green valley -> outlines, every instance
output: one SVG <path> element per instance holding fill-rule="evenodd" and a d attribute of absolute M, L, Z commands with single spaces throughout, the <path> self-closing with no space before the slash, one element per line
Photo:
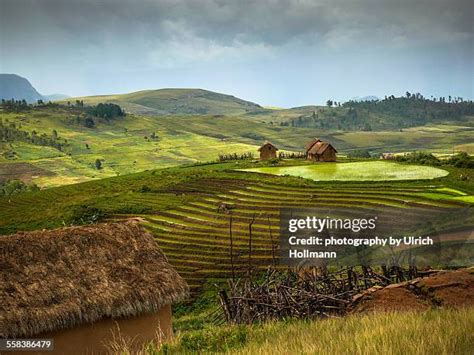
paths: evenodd
<path fill-rule="evenodd" d="M 362 149 L 376 157 L 383 152 L 402 152 L 424 150 L 444 155 L 459 151 L 471 151 L 474 123 L 473 116 L 469 116 L 472 104 L 459 102 L 447 103 L 416 99 L 399 98 L 378 104 L 386 108 L 381 109 L 373 103 L 350 103 L 335 107 L 310 106 L 291 109 L 264 109 L 257 105 L 230 96 L 200 90 L 182 89 L 165 89 L 112 96 L 99 96 L 70 99 L 59 104 L 30 105 L 18 107 L 3 106 L 0 110 L 0 121 L 4 130 L 15 130 L 17 135 L 4 136 L 0 141 L 0 181 L 20 178 L 44 188 L 183 164 L 217 161 L 219 155 L 250 153 L 256 157 L 258 147 L 265 141 L 271 141 L 283 152 L 303 152 L 305 142 L 316 136 L 333 144 L 343 156 Z M 116 118 L 96 116 L 100 113 L 91 113 L 91 107 L 102 102 L 121 104 L 128 114 Z M 348 121 L 347 111 L 356 109 L 369 111 L 358 114 L 366 121 L 374 120 L 380 123 L 380 130 L 367 130 L 358 128 Z M 416 112 L 419 117 L 422 103 L 430 117 L 425 120 L 414 120 L 403 114 Z M 404 128 L 395 129 L 389 124 L 395 115 Z M 208 107 L 194 112 L 182 110 L 183 107 L 202 107 Z M 136 110 L 134 105 L 144 105 L 152 110 Z M 25 139 L 36 134 L 36 141 Z"/>

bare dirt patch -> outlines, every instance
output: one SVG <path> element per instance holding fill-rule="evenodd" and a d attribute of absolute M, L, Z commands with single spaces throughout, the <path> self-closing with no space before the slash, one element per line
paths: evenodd
<path fill-rule="evenodd" d="M 53 176 L 57 174 L 50 171 L 40 168 L 29 163 L 22 162 L 18 163 L 6 163 L 0 164 L 0 183 L 4 183 L 5 181 L 10 180 L 16 179 L 21 180 L 25 182 L 30 182 L 33 178 L 49 176 Z"/>
<path fill-rule="evenodd" d="M 453 271 L 439 271 L 435 272 L 429 276 L 383 287 L 373 287 L 354 297 L 354 302 L 352 312 L 357 313 L 362 313 L 378 311 L 423 311 L 433 307 L 452 307 L 457 308 L 470 306 L 474 306 L 474 268 L 470 268 Z"/>
<path fill-rule="evenodd" d="M 366 293 L 358 303 L 354 310 L 357 313 L 361 312 L 386 311 L 421 311 L 426 310 L 432 306 L 423 298 L 404 287 L 394 287 L 392 288 L 382 288 L 371 293 Z"/>
<path fill-rule="evenodd" d="M 454 307 L 474 306 L 474 268 L 451 272 L 447 271 L 438 273 L 431 277 L 423 279 L 416 285 L 419 287 L 423 287 L 439 301 L 441 306 Z"/>

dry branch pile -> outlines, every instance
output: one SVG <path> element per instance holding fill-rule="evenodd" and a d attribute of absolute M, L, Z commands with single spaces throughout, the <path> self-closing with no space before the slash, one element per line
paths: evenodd
<path fill-rule="evenodd" d="M 221 306 L 225 320 L 229 323 L 240 324 L 248 324 L 276 319 L 293 318 L 327 317 L 333 315 L 342 315 L 346 313 L 352 302 L 352 297 L 361 291 L 377 285 L 382 286 L 411 279 L 418 275 L 415 266 L 405 270 L 397 266 L 389 267 L 384 266 L 379 274 L 369 267 L 349 267 L 331 273 L 325 268 L 316 268 L 296 270 L 279 270 L 273 267 L 268 269 L 261 279 L 255 278 L 250 274 L 245 278 L 228 280 L 229 287 L 228 291 L 222 289 L 219 294 Z"/>

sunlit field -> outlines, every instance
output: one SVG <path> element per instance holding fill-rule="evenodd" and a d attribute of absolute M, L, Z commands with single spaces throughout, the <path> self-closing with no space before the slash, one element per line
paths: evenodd
<path fill-rule="evenodd" d="M 318 181 L 370 181 L 403 180 L 432 179 L 442 177 L 448 175 L 448 171 L 433 167 L 410 165 L 405 165 L 392 162 L 380 161 L 370 161 L 368 162 L 338 163 L 317 163 L 309 165 L 300 166 L 268 167 L 245 169 L 245 171 L 277 175 L 284 175 L 297 176 Z"/>

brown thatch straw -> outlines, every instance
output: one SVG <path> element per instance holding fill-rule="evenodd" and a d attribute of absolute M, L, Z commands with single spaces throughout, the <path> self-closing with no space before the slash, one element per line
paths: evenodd
<path fill-rule="evenodd" d="M 267 141 L 261 146 L 256 150 L 260 151 L 266 147 L 269 146 L 275 150 L 276 151 L 280 150 L 277 147 L 271 143 Z"/>
<path fill-rule="evenodd" d="M 305 145 L 305 148 L 306 152 L 310 152 L 309 151 L 316 143 L 320 142 L 320 139 L 316 138 L 313 138 L 312 140 Z"/>
<path fill-rule="evenodd" d="M 188 285 L 171 266 L 151 235 L 135 222 L 125 222 L 66 228 L 49 231 L 36 231 L 0 237 L 0 338 L 25 337 L 48 331 L 53 331 L 109 317 L 116 318 L 137 315 L 156 311 L 165 305 L 181 300 L 188 295 Z"/>
<path fill-rule="evenodd" d="M 316 142 L 307 152 L 307 153 L 315 155 L 319 155 L 323 154 L 326 149 L 330 147 L 332 147 L 337 154 L 337 150 L 329 143 L 320 141 L 318 142 Z"/>

